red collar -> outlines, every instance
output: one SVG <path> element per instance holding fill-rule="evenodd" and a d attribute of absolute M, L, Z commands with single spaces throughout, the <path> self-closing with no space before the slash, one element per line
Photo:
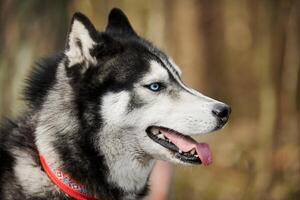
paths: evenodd
<path fill-rule="evenodd" d="M 72 177 L 67 174 L 60 170 L 62 169 L 57 168 L 52 164 L 48 164 L 45 159 L 41 154 L 40 156 L 40 160 L 43 168 L 46 173 L 53 183 L 56 185 L 64 192 L 69 196 L 77 200 L 97 200 L 89 194 L 85 186 L 77 182 L 71 178 Z"/>

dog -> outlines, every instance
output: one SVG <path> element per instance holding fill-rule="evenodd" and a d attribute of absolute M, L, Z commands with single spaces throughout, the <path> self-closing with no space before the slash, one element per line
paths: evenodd
<path fill-rule="evenodd" d="M 62 52 L 45 60 L 34 68 L 31 75 L 28 79 L 24 94 L 27 109 L 14 120 L 8 120 L 2 125 L 0 137 L 0 200 L 23 199 L 97 199 L 101 200 L 140 199 L 144 198 L 148 191 L 148 179 L 156 160 L 163 160 L 178 164 L 195 165 L 208 165 L 212 163 L 212 157 L 208 144 L 198 142 L 190 136 L 212 132 L 223 127 L 228 120 L 231 110 L 228 105 L 208 97 L 186 86 L 181 79 L 181 71 L 171 58 L 135 32 L 125 14 L 119 8 L 113 8 L 110 13 L 105 31 L 99 33 L 89 19 L 81 13 L 75 13 L 71 22 L 65 48 Z"/>

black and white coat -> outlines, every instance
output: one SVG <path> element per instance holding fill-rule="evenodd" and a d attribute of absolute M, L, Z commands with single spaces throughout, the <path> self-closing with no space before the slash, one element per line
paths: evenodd
<path fill-rule="evenodd" d="M 78 12 L 73 16 L 67 40 L 66 49 L 35 67 L 25 90 L 25 97 L 28 107 L 18 119 L 12 121 L 8 120 L 2 127 L 0 137 L 0 200 L 21 199 L 70 199 L 56 185 L 51 182 L 41 166 L 39 158 L 39 154 L 44 156 L 47 161 L 55 163 L 76 180 L 85 185 L 89 191 L 95 198 L 116 200 L 123 199 L 142 199 L 147 193 L 149 176 L 156 159 L 161 159 L 183 164 L 189 163 L 182 156 L 178 158 L 178 153 L 172 151 L 158 142 L 151 139 L 147 133 L 149 127 L 166 127 L 188 135 L 207 133 L 222 127 L 228 119 L 215 115 L 216 105 L 226 107 L 224 104 L 203 95 L 189 88 L 183 84 L 180 77 L 181 73 L 179 69 L 171 59 L 150 43 L 138 36 L 132 28 L 127 18 L 121 10 L 113 9 L 109 16 L 108 24 L 104 32 L 98 32 L 88 18 Z M 159 86 L 159 90 L 154 90 L 153 83 Z"/>

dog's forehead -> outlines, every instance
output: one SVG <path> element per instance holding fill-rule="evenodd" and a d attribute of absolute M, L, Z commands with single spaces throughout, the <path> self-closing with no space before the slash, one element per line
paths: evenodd
<path fill-rule="evenodd" d="M 174 80 L 177 82 L 181 80 L 180 76 L 181 74 L 181 72 L 179 68 L 174 62 L 171 58 L 165 57 L 162 58 L 157 56 L 155 58 L 150 60 L 149 62 L 150 72 L 148 76 L 150 77 L 148 78 L 165 80 L 169 79 Z"/>
<path fill-rule="evenodd" d="M 156 81 L 167 80 L 169 79 L 169 75 L 167 69 L 166 69 L 156 60 L 152 59 L 148 61 L 149 63 L 149 72 L 145 74 L 144 81 L 147 82 L 152 82 Z"/>
<path fill-rule="evenodd" d="M 151 74 L 156 75 L 157 75 L 157 78 L 165 78 L 169 77 L 175 80 L 176 80 L 180 79 L 181 73 L 180 69 L 179 68 L 175 63 L 172 58 L 169 57 L 163 52 L 150 44 L 151 45 L 146 45 L 148 61 Z"/>
<path fill-rule="evenodd" d="M 180 77 L 182 72 L 181 72 L 180 68 L 176 65 L 172 58 L 168 56 L 163 52 L 155 47 L 151 46 L 148 46 L 148 49 L 150 53 L 154 56 L 156 61 L 160 64 L 161 64 L 162 67 L 166 68 L 169 73 L 171 73 L 171 75 L 176 77 Z"/>

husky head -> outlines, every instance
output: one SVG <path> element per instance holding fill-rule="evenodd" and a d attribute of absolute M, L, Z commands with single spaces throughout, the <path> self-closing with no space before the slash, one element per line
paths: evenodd
<path fill-rule="evenodd" d="M 131 26 L 127 18 L 122 11 L 115 9 L 110 13 L 107 27 L 105 32 L 99 33 L 85 16 L 78 13 L 74 15 L 70 30 L 65 53 L 67 60 L 67 72 L 76 86 L 82 104 L 87 106 L 94 103 L 98 109 L 95 110 L 100 120 L 94 122 L 99 124 L 99 148 L 103 151 L 102 147 L 107 145 L 108 138 L 112 139 L 117 148 L 127 149 L 137 153 L 136 157 L 142 156 L 171 161 L 177 163 L 197 163 L 210 164 L 212 160 L 208 145 L 194 141 L 189 135 L 203 134 L 211 132 L 220 128 L 227 122 L 230 111 L 229 106 L 205 96 L 198 92 L 186 86 L 181 79 L 181 71 L 169 57 L 157 48 L 137 35 Z M 88 110 L 83 110 L 83 116 L 89 117 Z"/>
<path fill-rule="evenodd" d="M 189 136 L 211 132 L 223 127 L 227 121 L 230 113 L 230 108 L 225 104 L 210 98 L 186 86 L 181 79 L 181 72 L 177 65 L 167 55 L 137 34 L 133 29 L 124 13 L 118 9 L 113 9 L 109 15 L 108 24 L 104 32 L 98 32 L 88 18 L 77 12 L 73 17 L 63 57 L 58 65 L 55 81 L 47 95 L 41 111 L 37 133 L 37 145 L 41 151 L 47 151 L 45 143 L 51 141 L 56 148 L 60 147 L 64 159 L 70 159 L 65 156 L 68 151 L 78 151 L 76 147 L 86 149 L 92 148 L 95 154 L 103 156 L 113 182 L 123 176 L 124 180 L 128 179 L 128 174 L 140 169 L 151 168 L 154 159 L 160 159 L 183 164 L 209 164 L 213 161 L 207 144 L 197 142 Z M 58 134 L 54 137 L 46 132 L 53 128 Z M 88 141 L 90 145 L 83 148 L 82 144 Z M 123 187 L 130 187 L 127 182 L 123 182 Z M 77 145 L 68 148 L 75 140 Z M 136 179 L 145 174 L 135 174 Z M 68 139 L 63 144 L 62 139 Z"/>

